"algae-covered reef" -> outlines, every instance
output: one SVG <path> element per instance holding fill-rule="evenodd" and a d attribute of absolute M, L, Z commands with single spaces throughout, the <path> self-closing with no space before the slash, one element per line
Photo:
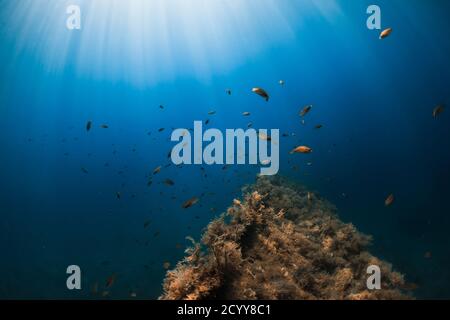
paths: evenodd
<path fill-rule="evenodd" d="M 344 223 L 339 220 L 332 205 L 302 187 L 291 185 L 280 178 L 259 177 L 254 185 L 244 189 L 244 201 L 234 200 L 232 205 L 227 211 L 208 225 L 201 242 L 188 249 L 186 257 L 178 263 L 175 269 L 168 272 L 163 284 L 164 292 L 160 299 L 374 299 L 399 299 L 410 298 L 404 293 L 405 283 L 402 275 L 393 271 L 389 264 L 371 255 L 366 249 L 370 242 L 370 237 L 359 233 L 353 225 Z M 378 265 L 381 270 L 381 290 L 368 290 L 366 283 L 368 275 L 366 271 L 369 265 Z"/>

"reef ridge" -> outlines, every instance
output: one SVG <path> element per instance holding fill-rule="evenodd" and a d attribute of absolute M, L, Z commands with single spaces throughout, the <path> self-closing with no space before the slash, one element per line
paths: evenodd
<path fill-rule="evenodd" d="M 333 205 L 303 187 L 290 183 L 281 177 L 268 177 L 260 176 L 254 185 L 244 187 L 242 200 L 235 199 L 227 211 L 208 225 L 200 243 L 194 242 L 192 247 L 187 249 L 185 258 L 176 265 L 175 269 L 168 271 L 163 284 L 163 293 L 159 299 L 181 299 L 188 300 L 211 299 L 235 299 L 242 300 L 265 299 L 346 299 L 356 300 L 369 299 L 411 299 L 403 275 L 392 270 L 392 266 L 369 253 L 367 248 L 371 241 L 371 237 L 358 232 L 354 226 L 340 221 Z M 369 265 L 377 265 L 381 270 L 381 290 L 368 290 L 366 283 L 368 275 L 366 271 Z"/>

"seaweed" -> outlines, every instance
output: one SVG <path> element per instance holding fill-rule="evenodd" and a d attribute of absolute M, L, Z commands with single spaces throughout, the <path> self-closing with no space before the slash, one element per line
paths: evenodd
<path fill-rule="evenodd" d="M 407 287 L 403 275 L 393 270 L 390 264 L 375 257 L 366 250 L 371 241 L 371 237 L 358 232 L 354 226 L 340 221 L 333 206 L 327 201 L 299 186 L 291 183 L 279 177 L 266 177 L 259 176 L 255 184 L 243 189 L 243 201 L 235 199 L 226 212 L 209 223 L 200 243 L 193 243 L 193 247 L 186 250 L 186 257 L 176 265 L 175 269 L 168 271 L 163 284 L 163 293 L 159 299 L 183 299 L 188 300 L 211 299 L 237 299 L 241 300 L 268 299 L 411 299 L 410 293 L 405 291 Z M 378 265 L 381 270 L 381 290 L 368 290 L 366 285 L 367 275 L 366 270 L 369 265 Z"/>

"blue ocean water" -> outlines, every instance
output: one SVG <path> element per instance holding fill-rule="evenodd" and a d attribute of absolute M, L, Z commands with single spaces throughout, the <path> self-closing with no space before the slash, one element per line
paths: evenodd
<path fill-rule="evenodd" d="M 109 289 L 109 298 L 128 298 L 132 291 L 139 298 L 158 298 L 165 273 L 164 262 L 176 263 L 183 255 L 187 235 L 198 239 L 209 221 L 225 210 L 244 185 L 253 183 L 260 167 L 238 164 L 225 170 L 220 166 L 173 166 L 167 156 L 174 144 L 169 138 L 173 128 L 192 128 L 194 120 L 210 120 L 207 128 L 246 128 L 250 120 L 255 128 L 278 128 L 291 136 L 280 138 L 280 173 L 316 191 L 336 205 L 341 218 L 374 237 L 372 253 L 388 261 L 418 287 L 415 293 L 418 298 L 450 298 L 449 211 L 450 118 L 447 109 L 434 120 L 431 110 L 439 104 L 449 104 L 450 74 L 449 2 L 445 0 L 376 0 L 339 0 L 243 1 L 159 0 L 108 1 L 0 0 L 0 58 L 2 62 L 0 89 L 0 298 L 95 298 L 90 289 L 97 282 L 101 288 L 109 276 L 116 275 L 115 285 Z M 379 31 L 366 28 L 366 8 L 373 3 L 381 8 L 383 28 L 393 27 L 392 35 L 380 41 Z M 67 265 L 80 265 L 82 272 L 82 291 L 70 291 L 66 289 Z M 72 3 L 81 6 L 81 30 L 66 29 L 66 7 Z M 289 155 L 290 150 L 301 143 L 314 148 L 310 155 Z M 297 112 L 308 103 L 314 105 L 303 126 Z M 251 88 L 260 86 L 270 93 L 269 103 L 251 92 Z M 189 210 L 180 207 L 184 201 L 195 196 L 201 200 Z M 392 206 L 384 207 L 384 200 L 392 192 L 396 198 Z M 88 132 L 85 125 L 90 119 L 94 127 Z M 169 178 L 176 183 L 171 187 L 163 183 Z M 158 174 L 151 173 L 158 165 L 163 167 Z M 242 117 L 244 111 L 252 112 L 250 117 Z"/>

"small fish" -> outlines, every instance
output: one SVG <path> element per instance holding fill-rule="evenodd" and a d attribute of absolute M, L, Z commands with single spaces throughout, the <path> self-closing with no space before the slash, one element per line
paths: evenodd
<path fill-rule="evenodd" d="M 208 114 L 208 115 L 212 115 L 216 114 L 216 111 L 212 110 L 213 111 L 209 111 Z"/>
<path fill-rule="evenodd" d="M 433 117 L 434 118 L 436 119 L 440 113 L 441 114 L 444 110 L 444 105 L 439 105 L 434 108 L 432 113 Z"/>
<path fill-rule="evenodd" d="M 261 88 L 256 87 L 252 89 L 252 93 L 253 92 L 257 94 L 263 98 L 267 101 L 269 101 L 269 96 L 267 92 L 265 90 Z"/>
<path fill-rule="evenodd" d="M 307 192 L 307 197 L 308 201 L 311 201 L 312 199 L 312 193 L 311 192 Z"/>
<path fill-rule="evenodd" d="M 432 253 L 431 252 L 427 252 L 424 254 L 424 258 L 429 259 L 432 257 Z"/>
<path fill-rule="evenodd" d="M 313 152 L 311 151 L 313 150 L 309 147 L 305 146 L 299 146 L 295 148 L 290 152 L 290 154 L 297 153 L 305 153 L 305 154 Z"/>
<path fill-rule="evenodd" d="M 304 107 L 300 112 L 300 116 L 303 117 L 308 113 L 309 113 L 312 108 L 312 105 L 308 105 Z"/>
<path fill-rule="evenodd" d="M 92 122 L 90 119 L 89 121 L 87 121 L 86 128 L 87 132 L 88 130 L 89 132 L 92 127 Z"/>
<path fill-rule="evenodd" d="M 166 271 L 167 270 L 169 269 L 171 264 L 169 263 L 171 262 L 165 262 L 163 263 L 163 267 Z"/>
<path fill-rule="evenodd" d="M 137 297 L 137 294 L 136 293 L 131 291 L 130 293 L 130 297 L 135 298 Z"/>
<path fill-rule="evenodd" d="M 110 127 L 106 124 L 102 124 L 100 127 L 104 129 L 106 129 Z"/>
<path fill-rule="evenodd" d="M 210 121 L 208 118 L 205 122 L 205 125 L 208 125 Z"/>
<path fill-rule="evenodd" d="M 165 128 L 162 128 L 158 129 L 158 132 L 161 132 L 165 130 Z"/>
<path fill-rule="evenodd" d="M 271 162 L 271 160 L 267 159 L 263 160 L 261 162 L 262 165 L 269 165 Z"/>
<path fill-rule="evenodd" d="M 119 199 L 121 199 L 121 194 L 122 193 L 118 192 L 116 194 L 117 199 L 121 200 Z"/>
<path fill-rule="evenodd" d="M 98 282 L 96 282 L 92 285 L 91 292 L 92 294 L 96 295 L 98 292 Z"/>
<path fill-rule="evenodd" d="M 385 202 L 385 206 L 389 206 L 393 204 L 392 203 L 394 202 L 394 196 L 395 195 L 391 194 L 386 198 Z"/>
<path fill-rule="evenodd" d="M 164 106 L 162 105 L 159 106 L 160 109 L 164 109 Z"/>
<path fill-rule="evenodd" d="M 81 166 L 81 171 L 86 174 L 88 174 L 88 170 L 86 168 L 82 167 Z"/>
<path fill-rule="evenodd" d="M 285 82 L 284 80 L 279 80 L 279 84 L 282 86 L 284 86 Z"/>
<path fill-rule="evenodd" d="M 147 183 L 147 186 L 150 187 L 151 186 L 153 182 L 152 179 L 149 179 Z"/>
<path fill-rule="evenodd" d="M 271 137 L 268 135 L 260 132 L 261 133 L 258 133 L 259 140 L 260 139 L 266 141 L 271 141 Z"/>
<path fill-rule="evenodd" d="M 149 220 L 148 220 L 144 222 L 144 228 L 146 228 L 150 225 L 151 221 Z"/>
<path fill-rule="evenodd" d="M 253 125 L 252 121 L 251 123 L 250 121 L 247 125 L 248 128 L 251 128 Z"/>
<path fill-rule="evenodd" d="M 233 94 L 232 93 L 231 89 L 226 89 L 226 93 L 229 95 Z"/>
<path fill-rule="evenodd" d="M 320 129 L 324 126 L 320 124 L 318 125 L 317 126 L 316 124 L 315 129 Z"/>
<path fill-rule="evenodd" d="M 250 112 L 243 112 L 242 115 L 245 116 L 250 116 Z"/>
<path fill-rule="evenodd" d="M 168 186 L 173 186 L 175 183 L 170 179 L 166 179 L 165 181 L 164 179 L 164 184 Z"/>
<path fill-rule="evenodd" d="M 389 36 L 392 32 L 393 31 L 392 28 L 388 28 L 384 30 L 380 33 L 379 39 L 383 39 Z"/>
<path fill-rule="evenodd" d="M 407 291 L 416 291 L 419 287 L 420 286 L 416 283 L 404 283 L 406 284 L 402 285 L 402 289 L 406 290 Z"/>
<path fill-rule="evenodd" d="M 182 204 L 182 208 L 186 209 L 193 206 L 194 205 L 199 201 L 199 198 L 195 197 L 192 198 L 186 201 Z"/>
<path fill-rule="evenodd" d="M 118 275 L 114 274 L 110 276 L 106 281 L 105 287 L 108 288 L 109 288 L 114 284 L 117 277 L 117 276 Z"/>
<path fill-rule="evenodd" d="M 162 168 L 163 167 L 160 166 L 156 167 L 153 171 L 153 175 L 154 175 L 160 172 Z"/>

